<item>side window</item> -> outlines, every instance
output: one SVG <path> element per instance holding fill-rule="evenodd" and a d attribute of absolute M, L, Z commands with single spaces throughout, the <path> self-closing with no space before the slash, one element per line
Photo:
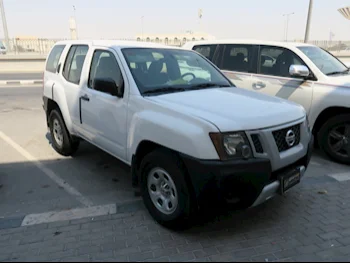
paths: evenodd
<path fill-rule="evenodd" d="M 82 70 L 88 49 L 88 46 L 84 45 L 80 46 L 76 45 L 71 47 L 67 56 L 65 63 L 64 68 L 62 73 L 66 80 L 73 83 L 79 85 L 80 81 Z"/>
<path fill-rule="evenodd" d="M 226 45 L 224 51 L 221 69 L 224 70 L 228 70 L 242 72 L 252 72 L 253 70 L 253 46 L 251 45 Z"/>
<path fill-rule="evenodd" d="M 52 50 L 47 60 L 46 67 L 46 71 L 48 71 L 54 73 L 56 72 L 59 61 L 62 53 L 65 47 L 65 45 L 56 45 Z"/>
<path fill-rule="evenodd" d="M 261 47 L 259 63 L 259 73 L 267 75 L 270 75 L 282 77 L 291 77 L 289 73 L 289 69 L 291 65 L 305 65 L 299 57 L 295 53 L 290 50 L 282 48 L 276 47 Z"/>
<path fill-rule="evenodd" d="M 121 71 L 117 61 L 113 53 L 103 50 L 96 50 L 94 53 L 91 65 L 89 77 L 88 87 L 95 90 L 94 83 L 96 79 L 113 79 L 117 86 L 122 86 L 123 79 Z"/>
<path fill-rule="evenodd" d="M 206 57 L 208 59 L 212 61 L 215 51 L 217 47 L 217 45 L 201 45 L 197 46 L 194 46 L 193 49 L 195 51 Z"/>

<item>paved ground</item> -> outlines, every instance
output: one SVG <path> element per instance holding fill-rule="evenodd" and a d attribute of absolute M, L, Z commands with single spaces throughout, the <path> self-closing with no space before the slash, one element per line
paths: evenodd
<path fill-rule="evenodd" d="M 100 217 L 38 225 L 31 227 L 16 228 L 0 230 L 0 260 L 13 261 L 162 261 L 273 261 L 297 262 L 314 261 L 350 261 L 350 202 L 349 182 L 344 183 L 334 182 L 325 183 L 320 180 L 307 181 L 290 193 L 287 198 L 278 197 L 250 211 L 221 213 L 217 217 L 209 219 L 184 232 L 172 232 L 159 226 L 142 210 L 132 214 L 118 214 Z"/>
<path fill-rule="evenodd" d="M 41 73 L 0 73 L 0 81 L 5 80 L 40 80 L 43 78 L 43 74 Z"/>
<path fill-rule="evenodd" d="M 25 87 L 0 87 L 0 261 L 37 260 L 90 260 L 94 261 L 107 259 L 136 261 L 149 259 L 182 261 L 191 260 L 254 260 L 270 261 L 281 259 L 288 261 L 311 260 L 350 260 L 350 236 L 349 167 L 336 164 L 328 160 L 316 152 L 302 184 L 289 193 L 287 198 L 278 197 L 259 207 L 248 211 L 232 211 L 214 218 L 204 218 L 201 224 L 182 233 L 174 233 L 160 227 L 148 216 L 131 186 L 128 167 L 94 147 L 83 142 L 75 158 L 64 158 L 55 153 L 50 144 L 50 138 L 45 127 L 41 96 L 42 88 L 37 86 Z M 105 209 L 113 215 L 95 216 Z M 39 224 L 41 220 L 51 220 L 58 222 Z M 24 222 L 37 225 L 19 227 Z M 62 219 L 83 218 L 75 220 L 62 221 Z M 123 213 L 131 210 L 133 214 Z M 93 219 L 87 215 L 93 215 Z"/>

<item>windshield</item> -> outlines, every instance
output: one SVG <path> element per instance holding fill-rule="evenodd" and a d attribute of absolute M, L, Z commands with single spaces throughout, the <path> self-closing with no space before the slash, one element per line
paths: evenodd
<path fill-rule="evenodd" d="M 215 68 L 205 59 L 195 52 L 186 50 L 154 48 L 124 48 L 122 51 L 134 78 L 137 84 L 141 94 L 161 92 L 176 92 L 185 91 L 193 89 L 199 89 L 229 86 L 233 86 L 223 75 L 220 71 Z"/>
<path fill-rule="evenodd" d="M 339 73 L 339 74 L 348 72 L 347 71 L 347 67 L 344 65 L 336 58 L 332 55 L 326 51 L 318 47 L 310 46 L 304 46 L 302 47 L 298 47 L 325 75 L 331 75 L 335 73 Z"/>

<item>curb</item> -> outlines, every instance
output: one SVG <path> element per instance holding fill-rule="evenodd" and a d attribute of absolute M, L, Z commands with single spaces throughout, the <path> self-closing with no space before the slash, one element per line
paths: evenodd
<path fill-rule="evenodd" d="M 38 84 L 42 84 L 43 82 L 43 80 L 9 80 L 5 81 L 0 81 L 0 85 L 27 85 Z"/>

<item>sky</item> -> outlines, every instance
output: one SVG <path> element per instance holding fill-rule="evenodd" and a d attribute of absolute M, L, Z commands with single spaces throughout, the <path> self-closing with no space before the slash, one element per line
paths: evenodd
<path fill-rule="evenodd" d="M 286 19 L 283 14 L 295 12 L 289 17 L 288 40 L 304 39 L 309 0 L 218 0 L 214 1 L 204 0 L 150 0 L 146 1 L 136 0 L 23 0 L 3 0 L 5 8 L 8 27 L 10 37 L 23 36 L 31 36 L 49 38 L 70 38 L 69 19 L 74 13 L 73 4 L 76 8 L 77 29 L 79 38 L 99 39 L 104 38 L 134 38 L 136 34 L 141 34 L 143 28 L 144 34 L 176 34 L 191 30 L 197 32 L 205 32 L 219 38 L 250 38 L 270 40 L 283 40 L 285 31 Z M 329 40 L 330 30 L 334 33 L 333 40 L 350 40 L 350 20 L 346 20 L 336 9 L 350 5 L 350 0 L 314 0 L 310 32 L 310 40 Z M 203 15 L 200 24 L 198 17 L 198 8 L 203 9 Z M 0 38 L 3 38 L 2 24 L 0 30 Z"/>

